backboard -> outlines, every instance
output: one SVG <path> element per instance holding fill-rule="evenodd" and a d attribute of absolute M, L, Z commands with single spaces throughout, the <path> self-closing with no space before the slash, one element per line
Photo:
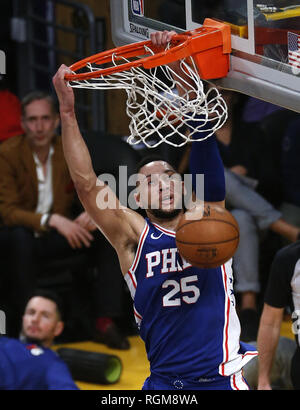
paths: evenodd
<path fill-rule="evenodd" d="M 295 111 L 300 112 L 300 0 L 260 0 L 264 3 L 259 3 L 255 0 L 127 0 L 110 0 L 112 32 L 112 38 L 116 46 L 149 39 L 151 32 L 159 30 L 174 30 L 178 33 L 196 28 L 201 27 L 205 18 L 212 18 L 228 23 L 231 27 L 231 40 L 232 52 L 230 58 L 230 70 L 227 76 L 214 82 L 222 88 L 234 90 Z"/>

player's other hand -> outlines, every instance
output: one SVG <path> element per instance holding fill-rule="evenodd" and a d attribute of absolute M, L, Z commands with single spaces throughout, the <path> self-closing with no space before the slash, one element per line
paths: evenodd
<path fill-rule="evenodd" d="M 177 34 L 175 31 L 168 31 L 164 30 L 166 31 L 160 31 L 154 32 L 150 34 L 150 38 L 154 46 L 159 47 L 165 48 L 167 45 L 171 40 L 173 36 Z"/>
<path fill-rule="evenodd" d="M 62 64 L 53 78 L 53 84 L 56 91 L 59 102 L 60 108 L 60 114 L 67 113 L 74 113 L 74 93 L 72 87 L 69 87 L 65 79 L 65 75 L 73 72 L 66 66 L 66 65 Z"/>

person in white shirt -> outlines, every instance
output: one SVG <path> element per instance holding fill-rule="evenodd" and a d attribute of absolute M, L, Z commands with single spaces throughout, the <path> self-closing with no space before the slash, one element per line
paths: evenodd
<path fill-rule="evenodd" d="M 98 254 L 105 252 L 108 257 L 111 252 L 114 256 L 113 249 L 101 235 L 96 226 L 86 212 L 82 212 L 74 216 L 73 207 L 75 196 L 75 190 L 64 158 L 61 138 L 56 133 L 60 120 L 54 99 L 49 95 L 39 91 L 35 91 L 25 96 L 22 102 L 22 126 L 25 134 L 11 138 L 0 145 L 0 215 L 3 225 L 1 229 L 9 232 L 10 242 L 12 253 L 9 258 L 14 292 L 12 298 L 20 319 L 24 308 L 25 302 L 36 286 L 37 277 L 43 268 L 40 262 L 50 259 L 58 259 L 80 252 L 94 251 L 95 261 L 99 266 L 101 260 Z M 115 279 L 121 289 L 122 283 L 117 260 L 111 262 L 110 274 Z M 121 311 L 119 300 L 114 306 L 114 298 L 110 298 L 111 303 L 108 307 L 109 311 L 116 314 L 113 309 Z M 123 339 L 123 348 L 129 348 L 128 343 Z M 100 318 L 103 314 L 99 312 L 95 317 Z M 107 288 L 102 290 L 107 293 Z"/>

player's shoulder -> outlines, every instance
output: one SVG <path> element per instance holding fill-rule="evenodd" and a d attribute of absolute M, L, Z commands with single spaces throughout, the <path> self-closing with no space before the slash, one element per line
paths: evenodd
<path fill-rule="evenodd" d="M 13 341 L 17 339 L 15 339 L 9 338 L 5 336 L 1 336 L 0 339 L 0 348 L 2 348 L 7 345 L 11 343 Z"/>
<path fill-rule="evenodd" d="M 26 343 L 16 338 L 2 336 L 1 338 L 0 336 L 0 348 L 4 353 L 10 357 L 10 355 L 14 356 L 19 355 L 23 355 L 25 351 L 29 350 L 27 347 Z"/>
<path fill-rule="evenodd" d="M 50 371 L 53 372 L 64 371 L 62 372 L 68 371 L 68 367 L 67 363 L 66 363 L 55 349 L 51 348 L 45 348 L 44 351 L 47 364 Z"/>
<path fill-rule="evenodd" d="M 23 343 L 18 339 L 10 337 L 5 336 L 1 336 L 0 339 L 0 344 L 3 345 L 22 345 Z"/>

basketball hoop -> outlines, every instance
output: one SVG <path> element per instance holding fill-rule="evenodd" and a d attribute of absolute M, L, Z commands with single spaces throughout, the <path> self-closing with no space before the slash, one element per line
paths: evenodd
<path fill-rule="evenodd" d="M 64 76 L 70 86 L 76 88 L 99 89 L 103 90 L 112 89 L 123 89 L 127 92 L 126 112 L 131 119 L 129 127 L 131 135 L 127 141 L 132 145 L 142 142 L 149 148 L 153 148 L 164 142 L 176 147 L 180 147 L 190 141 L 201 141 L 208 138 L 225 123 L 227 116 L 227 107 L 220 93 L 215 87 L 205 91 L 202 79 L 206 80 L 220 78 L 226 76 L 229 70 L 230 38 L 230 26 L 207 18 L 200 29 L 174 35 L 165 51 L 154 47 L 151 41 L 140 42 L 123 46 L 91 56 L 70 66 L 73 73 Z M 183 75 L 176 73 L 169 64 L 176 61 L 180 61 L 180 67 Z M 180 96 L 175 90 L 180 87 Z M 185 132 L 188 126 L 189 133 Z"/>

